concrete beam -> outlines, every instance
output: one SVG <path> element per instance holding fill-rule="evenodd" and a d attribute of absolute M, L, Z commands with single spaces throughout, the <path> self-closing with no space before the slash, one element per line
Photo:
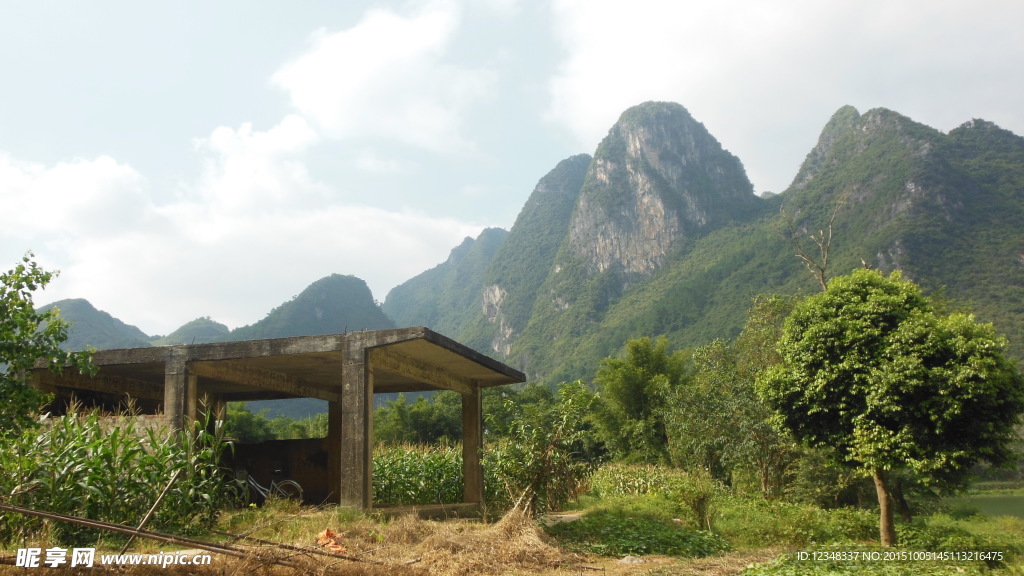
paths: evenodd
<path fill-rule="evenodd" d="M 340 396 L 337 392 L 332 392 L 318 387 L 297 377 L 287 374 L 258 368 L 236 362 L 212 361 L 214 362 L 193 362 L 191 366 L 192 372 L 201 377 L 224 381 L 261 389 L 284 393 L 292 396 L 315 398 L 331 402 L 339 400 Z"/>
<path fill-rule="evenodd" d="M 410 357 L 385 347 L 370 350 L 369 354 L 372 370 L 384 370 L 404 375 L 429 384 L 438 388 L 456 391 L 462 394 L 469 394 L 480 387 L 473 379 L 461 377 L 434 365 Z"/>
<path fill-rule="evenodd" d="M 51 392 L 55 391 L 56 386 L 111 394 L 136 398 L 162 401 L 164 397 L 163 388 L 160 384 L 148 381 L 111 375 L 87 376 L 71 370 L 67 370 L 62 374 L 58 375 L 48 371 L 34 371 L 34 385 L 41 389 Z"/>

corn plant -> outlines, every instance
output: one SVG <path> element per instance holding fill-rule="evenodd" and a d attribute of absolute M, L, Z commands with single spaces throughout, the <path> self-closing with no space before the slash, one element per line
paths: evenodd
<path fill-rule="evenodd" d="M 221 507 L 232 495 L 218 464 L 225 445 L 220 438 L 206 431 L 206 421 L 198 421 L 189 429 L 177 432 L 160 429 L 141 430 L 134 417 L 120 418 L 112 426 L 94 411 L 82 414 L 74 413 L 51 419 L 38 428 L 0 438 L 0 499 L 20 506 L 120 524 L 137 525 L 177 470 L 181 471 L 147 527 L 170 532 L 193 533 L 212 526 Z M 0 514 L 0 542 L 10 542 L 13 538 L 38 533 L 43 526 L 40 522 L 12 514 Z M 94 541 L 99 535 L 91 529 L 56 523 L 50 529 L 50 537 L 59 544 L 81 544 Z"/>
<path fill-rule="evenodd" d="M 433 446 L 409 444 L 391 445 L 380 444 L 376 447 L 373 454 L 373 479 L 374 501 L 383 504 L 403 505 L 426 504 L 445 504 L 461 502 L 463 495 L 463 478 L 461 445 Z"/>

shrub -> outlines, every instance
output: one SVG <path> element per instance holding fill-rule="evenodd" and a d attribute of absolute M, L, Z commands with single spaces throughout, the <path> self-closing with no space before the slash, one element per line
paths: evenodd
<path fill-rule="evenodd" d="M 878 519 L 873 511 L 849 508 L 829 510 L 824 510 L 811 505 L 764 500 L 759 498 L 731 498 L 723 501 L 718 527 L 731 541 L 739 545 L 755 547 L 769 545 L 803 546 L 813 543 L 845 542 L 870 539 L 877 536 Z"/>
<path fill-rule="evenodd" d="M 559 390 L 557 402 L 552 405 L 539 405 L 522 415 L 511 424 L 507 437 L 491 445 L 484 453 L 485 491 L 489 496 L 489 505 L 499 508 L 517 507 L 529 515 L 558 510 L 583 493 L 595 464 L 586 457 L 589 432 L 586 428 L 586 418 L 595 398 L 580 381 L 563 385 Z"/>
<path fill-rule="evenodd" d="M 691 474 L 681 470 L 649 465 L 636 465 L 613 463 L 601 467 L 591 479 L 591 490 L 597 497 L 608 497 L 653 494 L 659 494 L 670 500 L 678 502 L 690 513 L 693 524 L 702 529 L 711 530 L 718 500 L 724 491 L 723 487 L 706 473 Z"/>

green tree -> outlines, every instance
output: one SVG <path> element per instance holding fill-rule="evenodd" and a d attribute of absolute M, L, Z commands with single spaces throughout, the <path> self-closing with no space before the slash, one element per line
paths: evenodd
<path fill-rule="evenodd" d="M 225 425 L 225 435 L 241 442 L 252 443 L 265 441 L 277 438 L 271 426 L 270 421 L 266 415 L 269 409 L 264 409 L 256 413 L 251 412 L 244 402 L 229 402 L 227 408 L 227 415 Z"/>
<path fill-rule="evenodd" d="M 486 449 L 484 465 L 489 477 L 503 484 L 500 488 L 490 487 L 489 493 L 497 493 L 495 500 L 505 500 L 512 508 L 523 512 L 532 517 L 538 513 L 558 510 L 583 492 L 597 462 L 588 457 L 590 440 L 587 418 L 595 397 L 581 381 L 560 385 L 555 403 L 539 402 L 528 405 L 514 421 L 508 435 Z"/>
<path fill-rule="evenodd" d="M 827 290 L 800 301 L 785 323 L 778 350 L 782 361 L 759 380 L 759 392 L 797 438 L 812 446 L 834 446 L 845 459 L 873 476 L 880 509 L 880 533 L 882 545 L 896 545 L 889 475 L 905 467 L 925 481 L 950 484 L 965 482 L 970 466 L 981 460 L 997 464 L 1009 460 L 1015 425 L 1024 409 L 1023 381 L 1015 366 L 1004 356 L 1005 339 L 996 335 L 991 324 L 978 324 L 972 316 L 963 313 L 939 314 L 914 283 L 904 280 L 898 271 L 887 277 L 874 270 L 860 269 L 849 275 L 832 279 Z"/>
<path fill-rule="evenodd" d="M 786 314 L 792 307 L 792 301 L 778 296 L 758 296 L 748 312 L 748 320 L 741 335 L 734 342 L 719 340 L 693 350 L 690 377 L 670 392 L 664 419 L 669 438 L 669 450 L 673 463 L 688 469 L 709 471 L 716 479 L 729 482 L 738 471 L 757 478 L 763 497 L 778 497 L 782 492 L 786 472 L 795 457 L 794 444 L 790 436 L 770 420 L 771 411 L 755 392 L 756 376 L 780 361 L 774 349 Z"/>
<path fill-rule="evenodd" d="M 72 367 L 84 373 L 95 373 L 90 352 L 66 352 L 60 347 L 67 339 L 68 324 L 61 319 L 56 307 L 39 314 L 33 306 L 33 293 L 46 287 L 59 272 L 42 270 L 33 260 L 34 255 L 29 251 L 13 269 L 0 274 L 0 435 L 9 433 L 16 434 L 32 424 L 48 397 L 30 386 L 28 380 L 30 370 L 41 361 L 54 372 L 59 373 L 66 367 Z"/>
<path fill-rule="evenodd" d="M 396 445 L 412 441 L 413 432 L 411 426 L 409 415 L 409 408 L 404 393 L 400 393 L 395 399 L 389 400 L 383 405 L 375 409 L 373 419 L 373 432 L 375 442 Z"/>
<path fill-rule="evenodd" d="M 686 355 L 680 351 L 670 354 L 665 336 L 654 340 L 645 337 L 627 342 L 626 358 L 607 358 L 602 361 L 596 379 L 599 395 L 593 417 L 598 435 L 615 458 L 648 463 L 664 462 L 668 460 L 668 441 L 664 417 L 667 396 L 685 379 Z"/>
<path fill-rule="evenodd" d="M 376 441 L 392 444 L 398 444 L 408 442 L 420 444 L 449 443 L 460 441 L 462 434 L 461 395 L 452 391 L 440 391 L 427 397 L 420 395 L 410 405 L 403 394 L 379 407 L 374 411 L 374 437 Z"/>

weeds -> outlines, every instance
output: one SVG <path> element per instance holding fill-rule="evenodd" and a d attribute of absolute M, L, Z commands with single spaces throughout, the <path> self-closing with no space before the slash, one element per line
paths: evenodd
<path fill-rule="evenodd" d="M 554 525 L 547 532 L 572 549 L 605 556 L 641 555 L 656 554 L 685 557 L 703 557 L 727 551 L 729 547 L 725 540 L 712 532 L 692 530 L 653 518 L 640 516 L 631 516 L 614 512 L 596 512 L 588 515 L 577 521 Z"/>
<path fill-rule="evenodd" d="M 696 527 L 705 530 L 712 530 L 718 503 L 724 493 L 724 487 L 705 473 L 691 474 L 681 470 L 648 465 L 608 464 L 599 469 L 591 480 L 591 492 L 597 496 L 623 496 L 653 494 L 659 494 L 672 501 L 679 502 L 688 512 L 691 520 Z"/>

